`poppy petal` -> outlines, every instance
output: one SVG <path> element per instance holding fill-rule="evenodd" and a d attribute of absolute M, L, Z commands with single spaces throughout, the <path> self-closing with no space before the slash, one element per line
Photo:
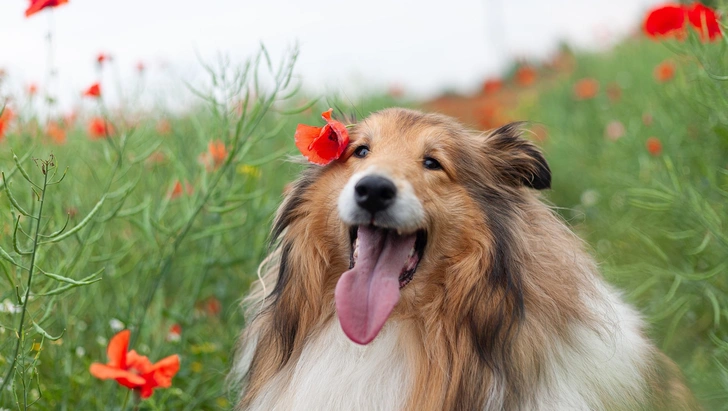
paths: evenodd
<path fill-rule="evenodd" d="M 134 350 L 130 350 L 127 355 L 127 366 L 134 369 L 143 375 L 148 373 L 152 371 L 153 367 L 151 361 L 145 356 L 140 355 Z"/>
<path fill-rule="evenodd" d="M 683 38 L 685 33 L 684 30 L 685 21 L 687 17 L 685 6 L 677 5 L 664 5 L 654 9 L 648 13 L 643 26 L 643 30 L 649 37 L 656 38 L 663 36 L 672 36 L 674 35 L 678 38 Z"/>
<path fill-rule="evenodd" d="M 327 123 L 323 128 L 299 124 L 294 137 L 297 147 L 306 158 L 311 162 L 318 165 L 326 165 L 339 158 L 345 149 L 349 142 L 348 132 L 345 125 L 331 117 L 333 109 L 330 109 L 322 113 L 322 117 Z"/>
<path fill-rule="evenodd" d="M 705 41 L 706 39 L 713 40 L 721 35 L 720 27 L 718 21 L 716 12 L 712 9 L 700 3 L 695 3 L 687 12 L 688 19 L 700 34 L 701 40 Z"/>
<path fill-rule="evenodd" d="M 112 367 L 122 368 L 126 368 L 126 361 L 127 351 L 130 335 L 130 330 L 123 330 L 115 335 L 109 342 L 107 349 L 107 355 L 109 359 L 108 365 Z"/>
<path fill-rule="evenodd" d="M 337 139 L 342 152 L 348 144 L 349 140 L 348 132 L 345 125 L 337 120 L 332 120 L 331 115 L 334 109 L 330 109 L 322 114 L 322 116 L 327 122 L 327 123 L 333 130 L 336 135 Z M 342 153 L 338 152 L 337 158 Z"/>
<path fill-rule="evenodd" d="M 312 163 L 322 165 L 326 164 L 325 159 L 321 158 L 316 152 L 311 150 L 311 146 L 315 140 L 319 137 L 323 129 L 322 127 L 317 127 L 299 124 L 294 135 L 295 145 L 304 156 L 306 158 Z"/>
<path fill-rule="evenodd" d="M 172 377 L 180 370 L 180 361 L 179 356 L 175 354 L 167 357 L 154 364 L 153 369 L 153 378 L 157 386 L 166 388 L 171 386 Z"/>
<path fill-rule="evenodd" d="M 98 363 L 92 363 L 89 369 L 90 373 L 95 377 L 102 380 L 109 379 L 114 379 L 126 386 L 130 388 L 134 388 L 142 385 L 145 383 L 145 379 L 141 376 L 125 370 Z M 123 379 L 124 383 L 121 383 Z"/>

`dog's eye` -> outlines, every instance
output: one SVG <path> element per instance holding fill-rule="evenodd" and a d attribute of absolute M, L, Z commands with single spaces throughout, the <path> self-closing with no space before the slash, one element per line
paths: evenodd
<path fill-rule="evenodd" d="M 358 158 L 362 158 L 366 157 L 369 153 L 369 147 L 365 145 L 364 145 L 357 147 L 353 153 L 354 156 Z"/>
<path fill-rule="evenodd" d="M 423 161 L 423 164 L 426 169 L 431 170 L 441 170 L 442 168 L 441 164 L 435 159 L 431 157 L 425 157 Z"/>

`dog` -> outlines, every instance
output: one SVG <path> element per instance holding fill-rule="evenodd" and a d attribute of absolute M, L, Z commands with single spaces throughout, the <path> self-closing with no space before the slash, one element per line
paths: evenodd
<path fill-rule="evenodd" d="M 279 209 L 272 228 L 272 251 L 259 268 L 259 280 L 244 302 L 248 324 L 241 334 L 231 375 L 240 392 L 236 410 L 699 410 L 677 367 L 646 338 L 639 314 L 601 277 L 596 264 L 579 239 L 553 211 L 539 199 L 539 190 L 551 188 L 551 171 L 540 149 L 521 137 L 523 126 L 515 122 L 488 133 L 474 133 L 448 116 L 395 108 L 376 112 L 350 129 L 351 139 L 340 159 L 326 166 L 309 166 L 292 186 Z"/>

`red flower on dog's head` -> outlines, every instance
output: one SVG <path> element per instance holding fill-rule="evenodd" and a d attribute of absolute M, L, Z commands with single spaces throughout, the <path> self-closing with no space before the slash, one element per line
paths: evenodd
<path fill-rule="evenodd" d="M 93 83 L 88 89 L 84 91 L 83 96 L 92 97 L 96 98 L 101 96 L 100 84 L 98 83 Z"/>
<path fill-rule="evenodd" d="M 315 127 L 302 124 L 298 125 L 294 137 L 296 146 L 303 155 L 312 163 L 319 165 L 326 165 L 339 158 L 345 149 L 349 142 L 349 137 L 348 132 L 344 124 L 331 118 L 333 109 L 330 109 L 321 115 L 327 123 L 324 127 Z"/>
<path fill-rule="evenodd" d="M 30 0 L 30 4 L 28 8 L 25 12 L 25 16 L 28 17 L 46 8 L 52 7 L 56 7 L 65 4 L 67 4 L 69 0 Z"/>
<path fill-rule="evenodd" d="M 95 377 L 101 379 L 114 379 L 120 384 L 128 388 L 138 390 L 142 398 L 147 398 L 151 396 L 155 388 L 166 388 L 171 386 L 171 380 L 180 368 L 179 356 L 175 354 L 152 364 L 146 356 L 141 356 L 133 350 L 127 352 L 130 334 L 130 330 L 122 330 L 111 339 L 107 348 L 107 355 L 110 361 L 106 364 L 93 363 L 88 371 Z"/>

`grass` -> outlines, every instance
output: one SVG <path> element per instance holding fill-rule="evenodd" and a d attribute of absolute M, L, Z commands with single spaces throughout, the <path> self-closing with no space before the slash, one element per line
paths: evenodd
<path fill-rule="evenodd" d="M 320 124 L 319 113 L 332 106 L 361 117 L 374 110 L 404 103 L 388 96 L 371 96 L 356 102 L 325 98 L 311 103 L 301 96 L 290 76 L 295 54 L 276 64 L 263 52 L 242 65 L 209 68 L 209 88 L 199 91 L 200 106 L 186 115 L 162 118 L 163 108 L 137 116 L 110 113 L 102 104 L 84 116 L 103 115 L 114 125 L 115 134 L 93 141 L 81 126 L 70 126 L 65 144 L 54 144 L 40 131 L 44 122 L 30 108 L 18 114 L 0 147 L 0 169 L 5 175 L 0 198 L 0 308 L 0 407 L 28 409 L 228 409 L 232 401 L 224 384 L 234 341 L 244 322 L 237 304 L 255 277 L 257 263 L 264 257 L 269 224 L 287 183 L 299 172 L 299 166 L 284 159 L 295 152 L 292 136 L 296 123 Z M 606 275 L 643 312 L 650 325 L 650 336 L 679 363 L 707 409 L 725 409 L 728 395 L 728 230 L 726 226 L 728 187 L 728 94 L 725 43 L 703 44 L 692 37 L 683 43 L 659 43 L 631 39 L 601 54 L 575 53 L 570 70 L 539 68 L 542 80 L 527 88 L 507 80 L 503 95 L 519 97 L 508 113 L 513 118 L 533 120 L 549 130 L 542 145 L 554 172 L 554 185 L 547 197 L 589 245 Z M 140 404 L 113 381 L 98 381 L 87 372 L 91 362 L 106 362 L 106 343 L 120 327 L 132 330 L 132 347 L 153 360 L 179 353 L 183 363 L 170 388 L 160 390 Z M 595 97 L 575 99 L 573 85 L 587 76 L 602 85 Z M 676 75 L 664 83 L 654 80 L 653 69 L 667 58 L 675 63 Z M 605 128 L 615 120 L 625 128 L 620 138 L 605 138 Z M 649 137 L 658 137 L 663 151 L 652 155 L 644 145 Z M 214 160 L 210 142 L 224 143 L 226 156 Z M 178 340 L 169 330 L 176 323 L 182 328 Z M 173 193 L 178 180 L 182 192 Z"/>

